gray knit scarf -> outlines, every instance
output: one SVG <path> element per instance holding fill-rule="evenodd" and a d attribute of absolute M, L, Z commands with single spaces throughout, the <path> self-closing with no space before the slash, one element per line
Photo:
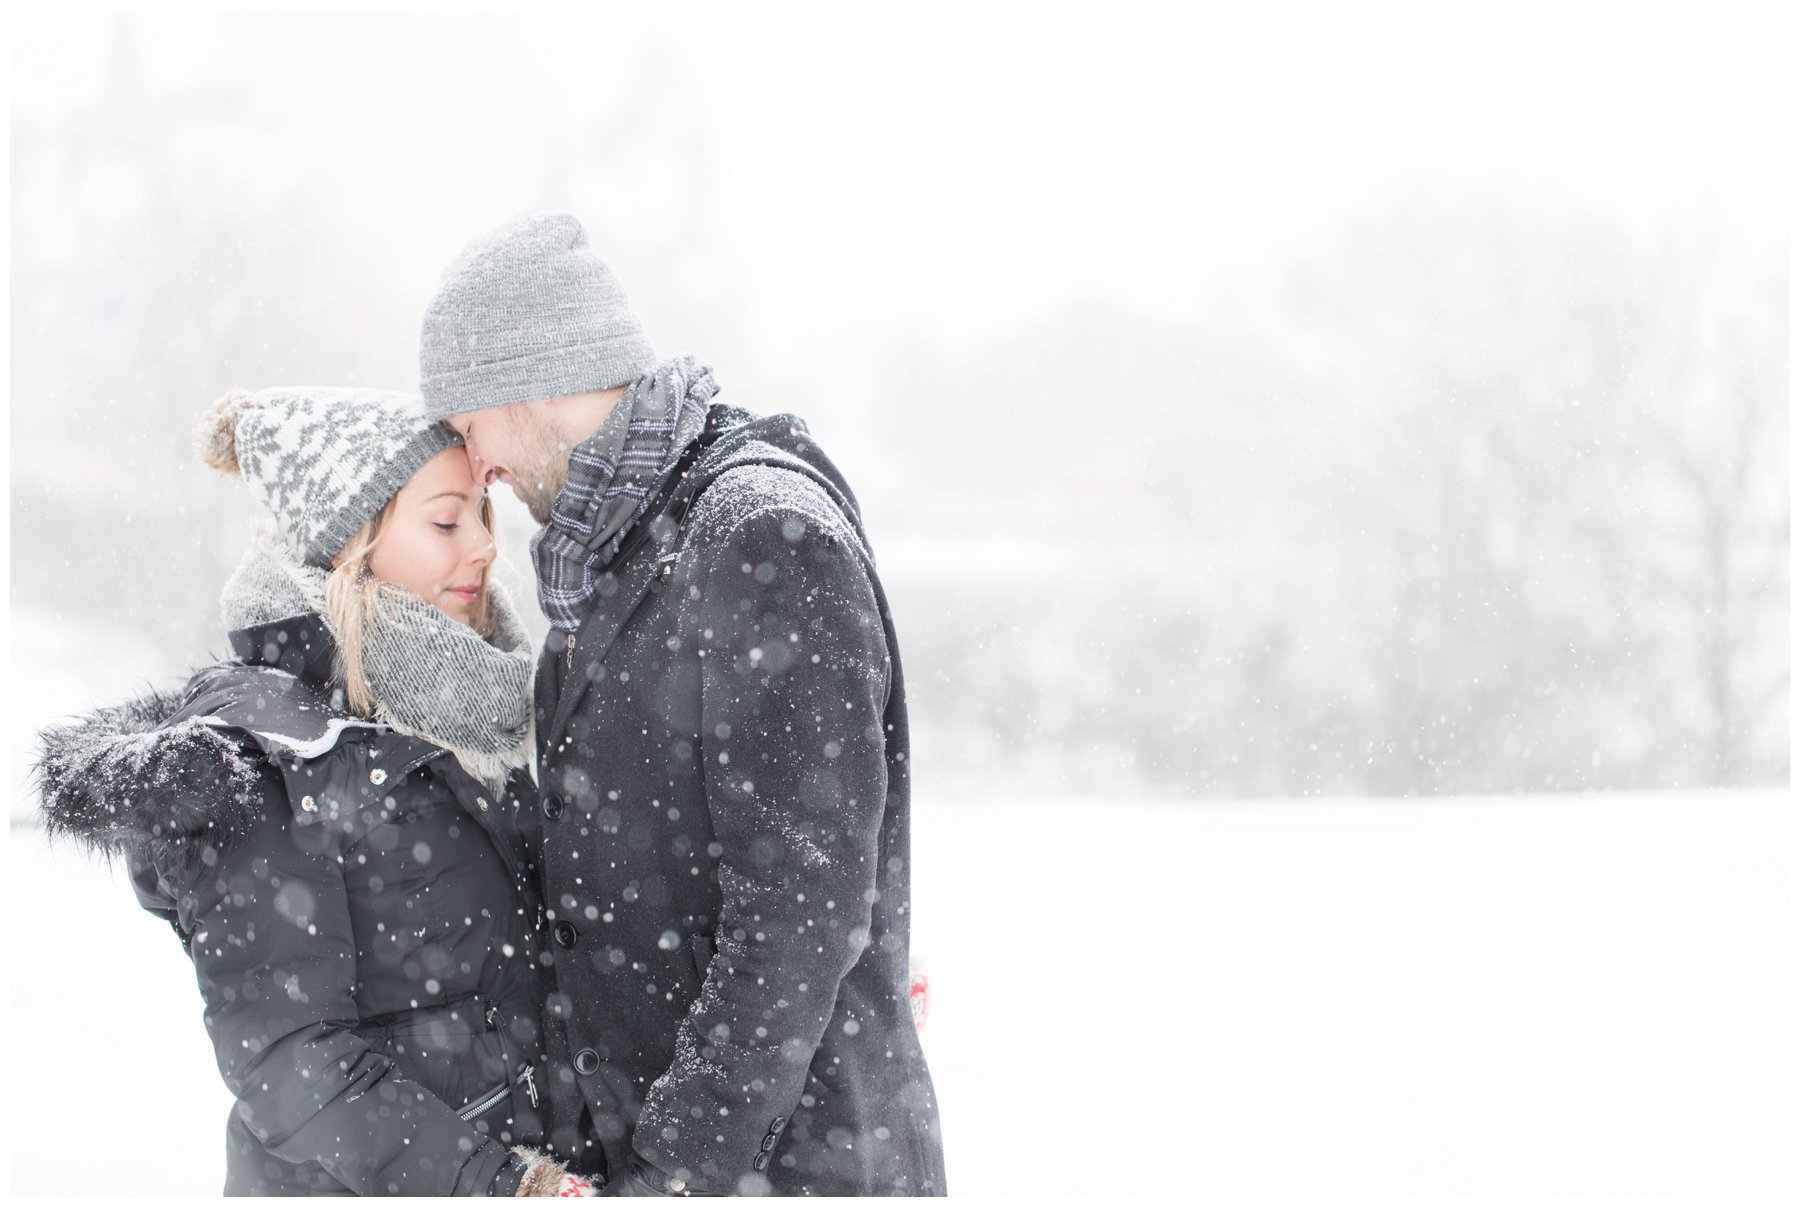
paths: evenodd
<path fill-rule="evenodd" d="M 659 480 L 674 466 L 684 448 L 703 431 L 710 399 L 719 391 L 709 368 L 688 355 L 666 361 L 632 383 L 616 405 L 630 417 L 622 445 L 615 459 L 607 445 L 607 425 L 571 450 L 568 480 L 552 506 L 551 520 L 534 538 L 531 547 L 542 609 L 556 629 L 572 632 L 579 628 L 597 593 L 599 573 L 617 553 L 624 535 L 643 514 Z"/>
<path fill-rule="evenodd" d="M 449 750 L 468 773 L 498 794 L 512 770 L 530 766 L 530 708 L 533 655 L 530 642 L 505 589 L 492 581 L 488 586 L 495 633 L 487 640 L 406 590 L 382 586 L 379 601 L 365 622 L 361 649 L 363 670 L 376 703 L 374 720 L 404 734 L 420 737 Z M 318 613 L 341 650 L 342 642 L 324 612 L 327 571 L 298 562 L 271 526 L 265 526 L 223 590 L 221 604 L 227 629 L 240 629 L 310 612 Z"/>

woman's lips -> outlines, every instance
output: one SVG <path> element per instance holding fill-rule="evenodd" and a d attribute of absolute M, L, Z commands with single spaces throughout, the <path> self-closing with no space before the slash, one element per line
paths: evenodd
<path fill-rule="evenodd" d="M 469 604 L 473 604 L 478 596 L 479 592 L 479 587 L 453 587 L 445 589 L 445 593 L 452 595 Z"/>

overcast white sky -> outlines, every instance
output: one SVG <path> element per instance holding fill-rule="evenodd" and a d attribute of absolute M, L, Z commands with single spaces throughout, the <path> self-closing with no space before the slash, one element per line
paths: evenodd
<path fill-rule="evenodd" d="M 1782 16 L 1771 9 L 1638 12 L 1638 6 L 1505 6 L 1350 12 L 1292 7 L 1184 15 L 1175 10 L 897 9 L 840 16 L 830 10 L 670 13 L 139 14 L 128 18 L 151 90 L 218 89 L 266 135 L 243 148 L 245 183 L 317 180 L 321 200 L 386 248 L 396 271 L 419 272 L 422 297 L 450 249 L 500 218 L 539 202 L 546 161 L 578 165 L 560 184 L 586 219 L 647 240 L 677 233 L 681 206 L 700 196 L 704 229 L 764 303 L 761 321 L 855 331 L 890 322 L 973 343 L 1069 296 L 1105 295 L 1178 320 L 1354 213 L 1404 198 L 1499 193 L 1528 207 L 1592 210 L 1645 231 L 1696 220 L 1777 244 L 1786 228 L 1787 40 Z M 111 15 L 15 15 L 12 88 L 15 122 L 83 108 L 99 94 L 113 36 Z M 623 105 L 627 87 L 653 89 L 600 154 L 558 154 Z M 695 181 L 691 138 L 706 140 L 717 179 Z M 583 178 L 590 161 L 631 169 Z"/>

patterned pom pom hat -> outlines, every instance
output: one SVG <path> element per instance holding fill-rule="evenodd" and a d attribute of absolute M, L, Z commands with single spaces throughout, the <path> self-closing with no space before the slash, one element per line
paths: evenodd
<path fill-rule="evenodd" d="M 243 477 L 274 517 L 277 528 L 301 560 L 323 568 L 428 460 L 462 441 L 452 428 L 428 418 L 420 398 L 402 393 L 368 389 L 328 387 L 276 387 L 255 392 L 233 391 L 213 405 L 196 429 L 195 440 L 204 461 L 221 472 Z"/>

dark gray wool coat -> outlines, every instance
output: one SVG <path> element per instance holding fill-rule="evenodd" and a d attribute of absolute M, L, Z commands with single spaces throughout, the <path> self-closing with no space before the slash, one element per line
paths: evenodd
<path fill-rule="evenodd" d="M 535 790 L 522 778 L 495 800 L 440 747 L 348 718 L 331 700 L 332 647 L 319 617 L 310 614 L 231 634 L 238 660 L 202 670 L 178 693 L 135 700 L 47 732 L 38 774 L 47 829 L 125 858 L 141 904 L 170 922 L 194 965 L 221 1074 L 237 1100 L 227 1128 L 227 1194 L 511 1194 L 519 1181 L 509 1144 L 542 1141 L 540 992 L 534 934 L 539 906 L 534 887 Z"/>
<path fill-rule="evenodd" d="M 908 1003 L 909 850 L 908 727 L 895 633 L 852 493 L 798 419 L 713 407 L 704 451 L 680 479 L 682 490 L 700 489 L 683 524 L 650 524 L 605 568 L 599 602 L 572 642 L 553 630 L 538 671 L 543 884 L 556 982 L 550 1001 L 551 1091 L 565 1126 L 551 1140 L 581 1168 L 693 1193 L 943 1194 L 944 1174 L 936 1098 Z M 603 1161 L 566 1124 L 584 1111 L 600 1142 Z M 652 583 L 621 629 L 610 623 L 648 577 Z"/>

